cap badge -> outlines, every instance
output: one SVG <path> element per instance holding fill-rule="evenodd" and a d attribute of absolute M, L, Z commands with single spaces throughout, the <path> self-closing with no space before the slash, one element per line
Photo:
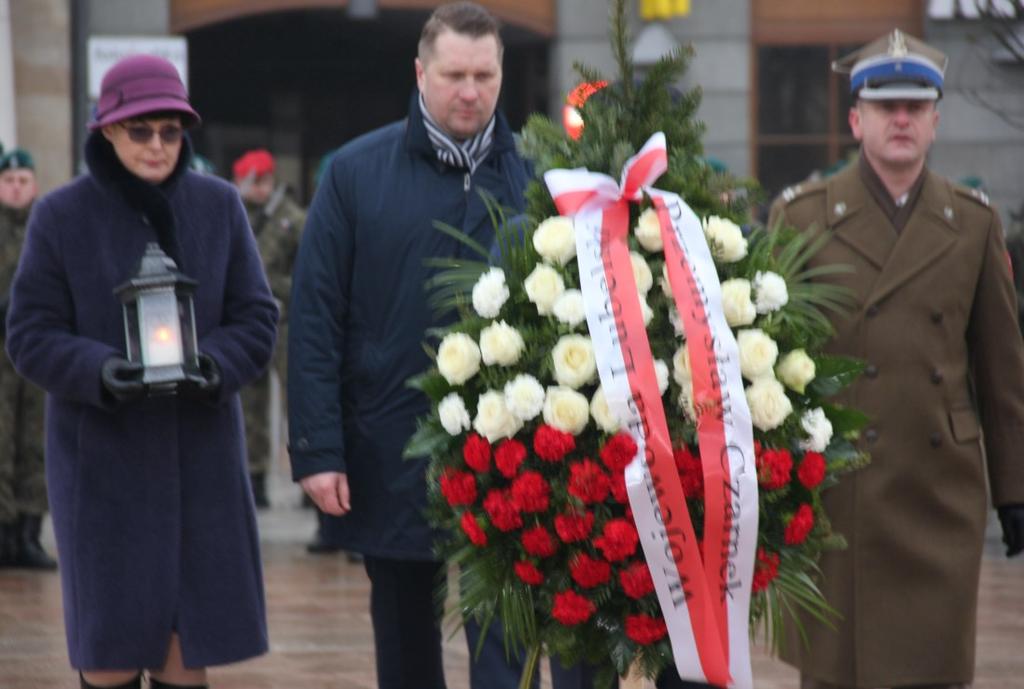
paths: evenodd
<path fill-rule="evenodd" d="M 908 55 L 908 51 L 904 35 L 899 29 L 895 29 L 889 39 L 889 47 L 888 52 L 891 57 L 904 57 Z"/>

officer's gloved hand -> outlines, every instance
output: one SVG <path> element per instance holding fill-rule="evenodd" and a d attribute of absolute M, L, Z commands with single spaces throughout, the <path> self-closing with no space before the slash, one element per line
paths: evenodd
<path fill-rule="evenodd" d="M 199 374 L 189 374 L 180 387 L 180 394 L 188 399 L 203 400 L 209 400 L 214 398 L 220 390 L 222 381 L 219 368 L 213 358 L 208 355 L 200 353 L 197 357 L 199 364 Z"/>
<path fill-rule="evenodd" d="M 132 362 L 120 357 L 110 357 L 103 364 L 101 370 L 101 381 L 106 391 L 117 401 L 122 403 L 139 399 L 145 395 L 145 385 L 142 380 L 144 366 L 139 362 Z"/>
<path fill-rule="evenodd" d="M 1024 551 L 1024 504 L 1003 505 L 997 508 L 999 518 L 1001 522 L 1003 534 L 1003 541 L 1007 547 L 1006 556 L 1012 557 Z"/>

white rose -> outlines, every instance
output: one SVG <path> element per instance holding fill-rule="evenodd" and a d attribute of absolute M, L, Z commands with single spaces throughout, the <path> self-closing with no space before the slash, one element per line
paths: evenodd
<path fill-rule="evenodd" d="M 544 389 L 534 376 L 527 374 L 521 374 L 505 385 L 504 392 L 506 405 L 510 412 L 523 421 L 531 420 L 539 414 L 543 407 L 545 396 Z"/>
<path fill-rule="evenodd" d="M 475 311 L 483 318 L 495 318 L 499 313 L 501 308 L 510 296 L 510 292 L 505 280 L 505 275 L 502 269 L 492 267 L 481 275 L 472 290 L 472 302 Z"/>
<path fill-rule="evenodd" d="M 583 297 L 581 291 L 576 289 L 569 289 L 560 295 L 554 303 L 552 310 L 556 318 L 561 322 L 574 327 L 583 322 L 586 318 Z"/>
<path fill-rule="evenodd" d="M 807 385 L 815 378 L 816 370 L 814 361 L 809 357 L 803 349 L 797 349 L 789 352 L 783 356 L 776 367 L 776 376 L 789 388 L 799 393 L 803 394 Z"/>
<path fill-rule="evenodd" d="M 559 339 L 552 351 L 555 379 L 561 385 L 576 389 L 592 380 L 596 372 L 596 360 L 591 339 L 582 335 L 565 335 Z"/>
<path fill-rule="evenodd" d="M 747 241 L 743 236 L 741 229 L 732 221 L 715 216 L 711 216 L 702 220 L 703 228 L 713 255 L 721 262 L 732 263 L 740 260 L 746 256 L 747 250 Z"/>
<path fill-rule="evenodd" d="M 724 315 L 729 326 L 734 327 L 749 325 L 754 322 L 757 313 L 754 304 L 751 299 L 751 284 L 748 280 L 741 278 L 725 280 L 721 285 L 722 289 L 722 302 Z"/>
<path fill-rule="evenodd" d="M 669 320 L 672 325 L 676 335 L 685 339 L 686 334 L 685 331 L 685 325 L 681 316 L 678 310 L 673 303 L 670 303 L 669 308 Z"/>
<path fill-rule="evenodd" d="M 586 425 L 589 417 L 589 405 L 586 397 L 572 389 L 559 386 L 560 387 L 548 387 L 543 410 L 543 416 L 545 423 L 565 432 L 577 435 L 582 432 Z"/>
<path fill-rule="evenodd" d="M 630 252 L 630 256 L 633 273 L 638 290 L 645 298 L 653 285 L 653 276 L 649 266 L 643 256 L 636 252 Z"/>
<path fill-rule="evenodd" d="M 540 315 L 547 315 L 552 313 L 553 305 L 565 290 L 564 282 L 560 274 L 550 266 L 538 264 L 524 282 L 524 286 L 528 299 L 536 305 Z"/>
<path fill-rule="evenodd" d="M 679 406 L 691 421 L 697 421 L 693 397 L 692 381 L 688 379 L 682 385 L 681 391 L 677 401 Z"/>
<path fill-rule="evenodd" d="M 444 397 L 438 406 L 439 419 L 443 427 L 451 435 L 456 436 L 472 427 L 468 411 L 462 398 L 459 394 L 453 392 Z"/>
<path fill-rule="evenodd" d="M 786 395 L 782 384 L 773 378 L 763 377 L 754 381 L 745 391 L 751 414 L 751 418 L 754 426 L 763 431 L 770 431 L 782 424 L 785 419 L 792 411 L 792 404 Z"/>
<path fill-rule="evenodd" d="M 522 423 L 506 406 L 504 394 L 494 390 L 488 390 L 479 398 L 476 417 L 473 422 L 473 428 L 490 442 L 494 442 L 502 438 L 511 438 L 522 427 Z"/>
<path fill-rule="evenodd" d="M 650 252 L 658 252 L 663 250 L 663 242 L 661 233 L 660 222 L 658 218 L 657 213 L 653 208 L 649 208 L 640 215 L 637 225 L 634 229 L 634 233 L 640 245 L 646 250 Z"/>
<path fill-rule="evenodd" d="M 451 333 L 443 338 L 437 354 L 437 364 L 439 371 L 450 385 L 460 385 L 477 373 L 480 366 L 481 353 L 475 341 L 465 333 Z"/>
<path fill-rule="evenodd" d="M 757 313 L 763 314 L 778 310 L 788 303 L 788 289 L 784 278 L 776 273 L 768 271 L 758 271 L 755 275 L 753 285 Z"/>
<path fill-rule="evenodd" d="M 677 349 L 673 357 L 673 377 L 676 382 L 683 387 L 691 382 L 692 376 L 686 345 L 684 344 Z"/>
<path fill-rule="evenodd" d="M 658 386 L 660 394 L 664 395 L 669 385 L 669 371 L 667 363 L 660 359 L 655 359 L 654 364 Z"/>
<path fill-rule="evenodd" d="M 809 439 L 800 442 L 801 449 L 820 453 L 825 451 L 833 434 L 833 426 L 821 408 L 806 411 L 801 418 L 801 426 L 808 433 Z"/>
<path fill-rule="evenodd" d="M 752 381 L 756 380 L 767 375 L 773 378 L 772 371 L 778 356 L 778 345 L 760 329 L 744 329 L 737 332 L 741 372 L 744 377 Z"/>
<path fill-rule="evenodd" d="M 659 279 L 659 285 L 663 293 L 670 301 L 670 303 L 674 303 L 670 280 L 668 274 L 667 263 L 662 263 L 661 276 Z"/>
<path fill-rule="evenodd" d="M 484 365 L 492 365 L 509 366 L 515 364 L 519 359 L 524 349 L 525 345 L 522 335 L 513 327 L 503 321 L 493 323 L 482 330 L 480 336 L 480 349 Z"/>
<path fill-rule="evenodd" d="M 639 301 L 641 309 L 642 319 L 645 327 L 649 325 L 654 316 L 654 312 L 649 305 L 644 297 L 641 294 Z"/>
<path fill-rule="evenodd" d="M 590 403 L 590 412 L 595 422 L 601 430 L 608 434 L 612 434 L 618 431 L 621 425 L 617 417 L 611 412 L 602 386 L 599 386 L 594 394 Z"/>
<path fill-rule="evenodd" d="M 564 265 L 576 255 L 576 247 L 573 222 L 571 218 L 563 216 L 555 216 L 546 219 L 538 225 L 533 235 L 533 244 L 538 253 L 548 262 Z"/>

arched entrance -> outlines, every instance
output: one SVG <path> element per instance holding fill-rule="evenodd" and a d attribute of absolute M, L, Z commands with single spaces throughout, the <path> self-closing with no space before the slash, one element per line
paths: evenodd
<path fill-rule="evenodd" d="M 415 83 L 413 65 L 419 33 L 430 9 L 381 9 L 372 21 L 353 20 L 344 9 L 311 9 L 252 12 L 261 2 L 232 3 L 247 8 L 233 18 L 184 30 L 189 42 L 190 91 L 205 120 L 195 139 L 198 151 L 213 162 L 219 174 L 229 176 L 231 162 L 245 149 L 262 146 L 271 150 L 278 159 L 279 174 L 305 202 L 312 196 L 315 172 L 322 156 L 350 139 L 405 115 Z M 506 22 L 503 38 L 506 43 L 502 105 L 515 129 L 521 127 L 529 113 L 547 110 L 548 36 Z M 204 3 L 208 11 L 232 4 L 223 0 Z M 172 20 L 183 20 L 172 4 Z"/>

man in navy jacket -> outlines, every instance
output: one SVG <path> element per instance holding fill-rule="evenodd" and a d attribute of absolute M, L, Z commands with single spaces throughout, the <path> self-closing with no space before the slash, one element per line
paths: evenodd
<path fill-rule="evenodd" d="M 488 247 L 495 232 L 479 190 L 487 191 L 501 205 L 521 212 L 529 173 L 514 148 L 512 133 L 496 106 L 502 79 L 502 47 L 496 19 L 474 3 L 462 2 L 439 7 L 424 26 L 415 63 L 418 88 L 406 119 L 378 129 L 345 145 L 332 159 L 310 209 L 293 276 L 288 384 L 290 447 L 294 477 L 324 513 L 342 516 L 339 543 L 346 550 L 363 554 L 370 581 L 378 679 L 381 689 L 444 689 L 439 621 L 433 595 L 446 570 L 433 553 L 435 534 L 422 513 L 426 505 L 425 461 L 402 461 L 402 449 L 430 404 L 424 395 L 405 386 L 407 379 L 431 366 L 422 346 L 428 329 L 442 324 L 427 305 L 424 284 L 431 274 L 423 259 L 464 256 L 466 248 L 432 226 L 437 219 L 453 226 Z M 506 665 L 500 641 L 492 630 L 481 659 L 470 666 L 473 687 L 515 687 L 519 671 Z M 472 654 L 477 629 L 468 633 Z"/>

